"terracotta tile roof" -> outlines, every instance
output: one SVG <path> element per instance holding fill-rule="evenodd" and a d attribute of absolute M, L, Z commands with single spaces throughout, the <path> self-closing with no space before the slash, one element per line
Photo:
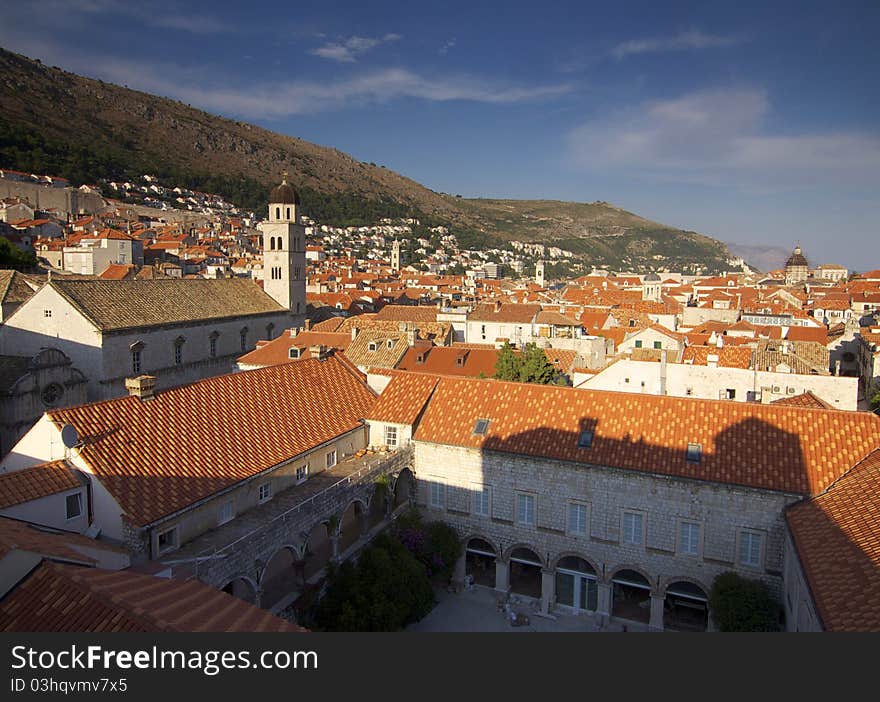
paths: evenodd
<path fill-rule="evenodd" d="M 246 365 L 262 367 L 311 358 L 310 347 L 319 345 L 329 349 L 344 351 L 351 342 L 350 334 L 345 334 L 309 331 L 303 331 L 293 338 L 286 332 L 269 342 L 238 358 L 237 363 Z M 294 360 L 290 355 L 290 349 L 294 347 L 300 349 L 300 355 Z"/>
<path fill-rule="evenodd" d="M 135 269 L 134 264 L 109 264 L 108 266 L 98 277 L 105 280 L 123 280 L 131 276 Z"/>
<path fill-rule="evenodd" d="M 102 280 L 60 280 L 54 277 L 48 284 L 100 329 L 104 331 L 225 318 L 284 313 L 286 310 L 249 280 L 236 278 L 212 280 L 204 279 L 180 280 L 171 279 L 110 281 Z"/>
<path fill-rule="evenodd" d="M 794 374 L 812 374 L 829 375 L 830 354 L 827 348 L 821 344 L 809 341 L 784 342 L 759 340 L 754 355 L 754 366 L 759 370 L 774 369 L 780 364 L 785 364 L 789 366 Z"/>
<path fill-rule="evenodd" d="M 9 507 L 74 489 L 81 488 L 82 484 L 71 466 L 65 460 L 58 460 L 15 471 L 0 473 L 0 509 L 5 509 Z"/>
<path fill-rule="evenodd" d="M 529 324 L 541 310 L 540 305 L 534 304 L 523 304 L 501 303 L 497 310 L 495 304 L 491 303 L 477 305 L 468 317 L 469 321 L 481 321 L 507 323 L 516 323 Z"/>
<path fill-rule="evenodd" d="M 0 559 L 13 550 L 27 551 L 55 560 L 61 560 L 87 564 L 97 563 L 95 556 L 96 552 L 105 552 L 127 556 L 127 552 L 103 542 L 97 541 L 77 533 L 42 527 L 28 522 L 0 516 Z"/>
<path fill-rule="evenodd" d="M 196 501 L 290 459 L 352 429 L 357 428 L 376 397 L 347 364 L 331 356 L 323 361 L 309 360 L 216 377 L 159 392 L 150 400 L 127 397 L 49 412 L 49 418 L 58 424 L 72 423 L 84 444 L 78 451 L 136 526 L 145 526 Z"/>
<path fill-rule="evenodd" d="M 439 380 L 436 376 L 417 373 L 396 373 L 372 408 L 367 414 L 367 420 L 413 425 L 423 410 Z"/>
<path fill-rule="evenodd" d="M 311 330 L 321 332 L 336 332 L 343 324 L 345 320 L 344 318 L 337 317 L 333 317 L 313 325 Z"/>
<path fill-rule="evenodd" d="M 373 317 L 377 321 L 409 322 L 422 323 L 427 322 L 436 323 L 437 319 L 437 308 L 433 306 L 401 305 L 386 305 Z"/>
<path fill-rule="evenodd" d="M 535 322 L 539 324 L 543 324 L 559 326 L 565 326 L 580 327 L 582 322 L 568 317 L 555 311 L 545 310 L 541 310 L 538 314 Z"/>
<path fill-rule="evenodd" d="M 198 632 L 303 632 L 301 628 L 241 600 L 195 580 L 184 581 L 139 574 L 128 571 L 111 571 L 43 562 L 0 602 L 0 631 L 81 632 L 156 632 L 163 631 Z"/>
<path fill-rule="evenodd" d="M 415 433 L 418 440 L 608 466 L 804 494 L 820 492 L 849 467 L 880 445 L 880 417 L 869 413 L 809 409 L 588 390 L 482 380 L 442 378 Z M 688 442 L 702 444 L 703 460 L 698 464 L 684 460 Z M 587 428 L 596 432 L 591 449 L 578 449 L 579 433 Z M 472 430 L 478 417 L 491 419 L 487 436 L 475 436 Z"/>
<path fill-rule="evenodd" d="M 355 339 L 351 341 L 345 353 L 346 357 L 355 365 L 361 368 L 375 366 L 392 368 L 396 367 L 408 349 L 406 332 L 378 331 L 365 329 L 360 331 Z"/>
<path fill-rule="evenodd" d="M 876 450 L 815 498 L 791 506 L 785 513 L 786 519 L 819 615 L 826 631 L 880 631 L 880 450 Z"/>
<path fill-rule="evenodd" d="M 422 372 L 444 375 L 453 375 L 471 377 L 491 377 L 495 372 L 495 368 L 498 352 L 493 346 L 483 346 L 478 349 L 470 349 L 456 345 L 452 347 L 438 347 L 434 346 L 410 348 L 396 367 L 400 370 Z"/>
<path fill-rule="evenodd" d="M 682 363 L 704 366 L 708 365 L 708 356 L 713 355 L 718 356 L 717 367 L 737 368 L 746 369 L 750 368 L 753 348 L 745 346 L 724 346 L 720 348 L 710 345 L 690 345 L 683 350 Z"/>
<path fill-rule="evenodd" d="M 801 394 L 772 401 L 770 404 L 797 407 L 815 408 L 824 409 L 831 409 L 834 407 L 823 400 L 810 391 L 807 391 Z"/>

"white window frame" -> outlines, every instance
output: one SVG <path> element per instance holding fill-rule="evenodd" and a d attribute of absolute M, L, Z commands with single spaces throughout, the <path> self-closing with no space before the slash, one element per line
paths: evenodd
<path fill-rule="evenodd" d="M 263 504 L 269 501 L 272 497 L 272 487 L 271 482 L 265 482 L 260 485 L 258 491 L 258 503 Z"/>
<path fill-rule="evenodd" d="M 575 536 L 587 536 L 589 532 L 590 513 L 589 504 L 578 501 L 570 501 L 567 506 L 566 521 L 566 529 L 568 534 Z M 583 509 L 583 529 L 573 528 L 573 516 L 575 509 Z M 580 518 L 578 518 L 578 527 L 580 524 Z"/>
<path fill-rule="evenodd" d="M 436 509 L 444 509 L 446 501 L 446 485 L 437 477 L 432 477 L 430 481 L 429 494 L 429 507 Z"/>
<path fill-rule="evenodd" d="M 621 514 L 621 543 L 633 546 L 644 546 L 646 533 L 646 516 L 643 511 L 633 510 L 623 510 Z M 638 535 L 638 541 L 632 541 L 629 537 L 633 535 L 627 525 L 627 517 L 637 517 L 640 521 L 640 529 Z"/>
<path fill-rule="evenodd" d="M 79 518 L 83 515 L 83 507 L 82 492 L 78 490 L 77 492 L 71 493 L 65 496 L 65 510 L 66 520 L 68 521 Z M 72 497 L 77 498 L 78 511 L 76 515 L 71 515 L 70 513 L 68 501 Z"/>
<path fill-rule="evenodd" d="M 225 524 L 231 521 L 235 518 L 235 506 L 234 499 L 231 498 L 221 502 L 218 511 L 218 517 L 217 522 L 218 526 Z"/>
<path fill-rule="evenodd" d="M 297 484 L 301 484 L 307 480 L 309 475 L 309 463 L 304 463 L 306 464 L 296 467 L 296 480 Z"/>
<path fill-rule="evenodd" d="M 384 425 L 383 436 L 385 446 L 396 448 L 399 444 L 399 429 L 397 426 L 389 425 Z"/>
<path fill-rule="evenodd" d="M 337 453 L 335 448 L 326 454 L 325 461 L 325 466 L 327 470 L 333 467 L 337 464 Z"/>
<path fill-rule="evenodd" d="M 472 494 L 472 511 L 475 516 L 480 516 L 487 517 L 491 516 L 491 486 L 483 484 L 475 484 Z"/>
<path fill-rule="evenodd" d="M 522 526 L 535 527 L 537 523 L 537 495 L 534 493 L 517 491 L 515 501 L 515 523 Z M 521 505 L 525 505 L 529 504 L 527 500 L 531 500 L 531 515 L 527 507 L 525 510 L 525 519 L 521 519 Z M 527 519 L 530 516 L 531 520 Z"/>
<path fill-rule="evenodd" d="M 176 525 L 157 533 L 156 540 L 157 551 L 159 555 L 161 555 L 176 550 L 179 546 L 179 534 L 178 527 Z M 163 548 L 160 543 L 162 537 L 169 533 L 173 533 L 173 543 L 170 545 Z"/>
<path fill-rule="evenodd" d="M 737 534 L 736 545 L 736 561 L 739 566 L 752 569 L 758 570 L 762 570 L 765 558 L 766 538 L 766 534 L 760 531 L 751 529 L 740 529 Z M 742 558 L 742 552 L 744 537 L 748 535 L 750 543 L 752 537 L 757 537 L 759 541 L 758 556 L 757 562 L 745 561 Z"/>
<path fill-rule="evenodd" d="M 697 521 L 688 519 L 679 519 L 677 524 L 676 539 L 677 548 L 676 549 L 679 554 L 690 556 L 699 556 L 702 554 L 703 536 L 703 524 Z M 689 527 L 697 527 L 696 550 L 690 550 L 685 548 L 684 530 L 686 526 Z"/>

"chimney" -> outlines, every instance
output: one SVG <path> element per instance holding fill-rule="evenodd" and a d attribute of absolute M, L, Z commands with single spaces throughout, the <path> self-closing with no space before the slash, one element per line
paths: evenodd
<path fill-rule="evenodd" d="M 719 358 L 718 354 L 707 354 L 707 367 L 715 368 L 718 364 Z"/>
<path fill-rule="evenodd" d="M 351 331 L 351 341 L 355 340 L 358 334 L 358 328 L 353 325 L 352 324 Z"/>
<path fill-rule="evenodd" d="M 143 401 L 153 399 L 156 380 L 155 376 L 143 375 L 132 378 L 126 378 L 125 382 L 125 386 L 131 396 L 137 397 Z"/>
<path fill-rule="evenodd" d="M 500 300 L 496 300 L 494 304 L 494 312 L 496 313 L 500 313 L 502 304 Z"/>
<path fill-rule="evenodd" d="M 311 320 L 307 317 L 304 321 L 304 330 L 308 332 L 311 328 Z"/>
<path fill-rule="evenodd" d="M 408 323 L 406 333 L 407 345 L 411 347 L 415 346 L 418 334 L 418 330 L 413 323 Z"/>
<path fill-rule="evenodd" d="M 309 346 L 309 352 L 311 357 L 315 359 L 322 360 L 326 357 L 327 353 L 327 348 L 323 345 L 317 344 Z"/>

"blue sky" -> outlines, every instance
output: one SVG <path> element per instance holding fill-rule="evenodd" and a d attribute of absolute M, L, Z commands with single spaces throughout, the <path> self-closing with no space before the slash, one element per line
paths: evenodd
<path fill-rule="evenodd" d="M 880 41 L 880 3 L 610 2 L 475 3 L 347 2 L 173 3 L 161 0 L 146 5 L 117 0 L 44 0 L 38 5 L 0 0 L 0 45 L 62 68 L 181 100 L 195 106 L 346 151 L 361 160 L 383 164 L 438 191 L 474 196 L 608 201 L 638 214 L 728 241 L 789 247 L 799 239 L 812 262 L 836 262 L 861 270 L 880 266 Z"/>

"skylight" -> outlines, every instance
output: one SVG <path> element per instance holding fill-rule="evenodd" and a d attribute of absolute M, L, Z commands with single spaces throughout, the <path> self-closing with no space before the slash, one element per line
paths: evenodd
<path fill-rule="evenodd" d="M 578 444 L 578 448 L 590 448 L 592 445 L 594 436 L 594 432 L 591 430 L 585 430 L 581 432 Z"/>
<path fill-rule="evenodd" d="M 476 423 L 473 432 L 476 435 L 486 435 L 490 421 L 489 419 L 481 418 L 476 421 Z"/>
<path fill-rule="evenodd" d="M 687 445 L 686 460 L 689 462 L 696 463 L 700 463 L 702 454 L 702 448 L 701 444 L 694 443 L 690 443 Z"/>

